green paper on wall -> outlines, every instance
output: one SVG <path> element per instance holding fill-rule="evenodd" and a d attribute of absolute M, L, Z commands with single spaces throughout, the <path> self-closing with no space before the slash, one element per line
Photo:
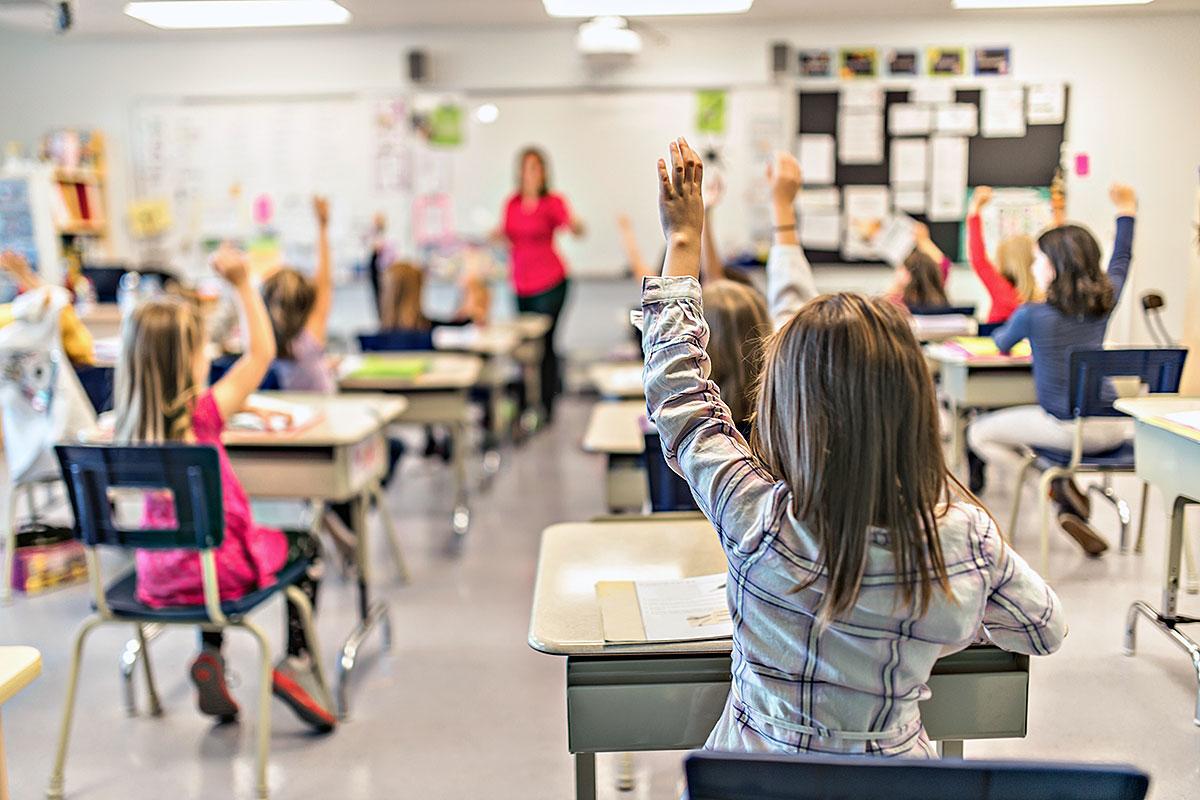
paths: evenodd
<path fill-rule="evenodd" d="M 462 123 L 462 110 L 461 106 L 450 104 L 444 104 L 436 107 L 430 116 L 430 133 L 429 140 L 431 144 L 442 146 L 457 146 L 463 143 Z"/>
<path fill-rule="evenodd" d="M 696 128 L 699 133 L 710 134 L 723 134 L 725 130 L 726 91 L 720 90 L 702 90 L 697 93 L 697 113 Z"/>

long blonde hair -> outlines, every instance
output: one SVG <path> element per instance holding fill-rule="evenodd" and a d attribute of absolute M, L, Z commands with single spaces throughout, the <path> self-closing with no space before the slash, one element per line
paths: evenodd
<path fill-rule="evenodd" d="M 816 614 L 822 626 L 854 607 L 861 588 L 872 530 L 883 529 L 894 558 L 898 598 L 923 615 L 938 588 L 949 597 L 949 580 L 937 529 L 951 485 L 961 489 L 947 468 L 941 447 L 936 395 L 924 357 L 903 310 L 885 299 L 842 293 L 818 297 L 806 304 L 767 344 L 751 444 L 757 459 L 792 490 L 791 511 L 817 540 L 828 582 Z"/>
<path fill-rule="evenodd" d="M 726 279 L 706 283 L 702 293 L 703 312 L 710 331 L 707 353 L 711 364 L 711 378 L 719 388 L 722 400 L 729 408 L 734 422 L 739 425 L 747 423 L 751 416 L 763 357 L 764 341 L 771 332 L 771 324 L 765 300 L 759 292 L 750 286 Z"/>
<path fill-rule="evenodd" d="M 997 264 L 1000 275 L 1014 287 L 1022 303 L 1034 302 L 1038 299 L 1039 294 L 1032 270 L 1035 243 L 1031 236 L 1023 235 L 1014 235 L 1002 239 L 997 250 Z"/>
<path fill-rule="evenodd" d="M 280 268 L 263 283 L 261 293 L 270 318 L 276 342 L 276 351 L 280 359 L 289 359 L 293 358 L 291 345 L 305 328 L 316 301 L 317 291 L 313 281 L 293 268 Z"/>
<path fill-rule="evenodd" d="M 381 325 L 383 329 L 428 330 L 432 325 L 423 312 L 422 301 L 424 282 L 424 272 L 412 262 L 398 261 L 389 266 L 385 276 L 381 314 Z"/>
<path fill-rule="evenodd" d="M 197 304 L 181 296 L 164 295 L 147 300 L 137 307 L 122 324 L 120 356 L 115 373 L 114 399 L 116 424 L 114 439 L 119 444 L 182 441 L 191 429 L 192 407 L 200 388 L 196 384 L 194 370 L 196 355 L 204 345 L 203 325 Z"/>

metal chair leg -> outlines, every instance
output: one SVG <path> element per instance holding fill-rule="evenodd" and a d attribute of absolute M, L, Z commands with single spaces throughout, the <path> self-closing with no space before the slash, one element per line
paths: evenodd
<path fill-rule="evenodd" d="M 1029 472 L 1032 468 L 1037 457 L 1032 454 L 1028 454 L 1024 458 L 1018 473 L 1013 492 L 1013 499 L 1010 522 L 1007 532 L 1007 539 L 1009 543 L 1014 543 L 1016 539 L 1016 533 L 1019 522 L 1019 515 L 1024 485 Z"/>
<path fill-rule="evenodd" d="M 161 716 L 163 712 L 153 675 L 151 663 L 151 656 L 148 647 L 148 638 L 145 625 L 137 625 L 137 634 L 146 685 L 147 695 L 150 715 L 156 717 Z"/>
<path fill-rule="evenodd" d="M 243 628 L 252 634 L 259 646 L 260 656 L 260 679 L 256 763 L 256 785 L 255 794 L 256 800 L 267 800 L 269 791 L 267 778 L 271 729 L 271 710 L 273 666 L 271 662 L 271 651 L 269 642 L 263 630 L 252 622 L 242 620 L 234 625 Z"/>
<path fill-rule="evenodd" d="M 469 491 L 467 482 L 466 461 L 467 433 L 465 424 L 460 422 L 452 426 L 453 465 L 455 476 L 455 505 L 452 515 L 452 531 L 456 537 L 464 537 L 470 529 L 471 513 L 469 505 Z"/>
<path fill-rule="evenodd" d="M 1044 472 L 1039 482 L 1039 497 L 1041 525 L 1040 551 L 1041 573 L 1043 577 L 1048 578 L 1049 574 L 1050 503 L 1049 494 L 1051 483 L 1061 477 L 1067 477 L 1071 475 L 1070 471 L 1057 467 L 1053 467 Z"/>
<path fill-rule="evenodd" d="M 1149 499 L 1150 484 L 1143 481 L 1142 486 L 1137 539 L 1134 546 L 1134 554 L 1141 554 L 1143 551 L 1145 531 L 1145 524 Z"/>
<path fill-rule="evenodd" d="M 1108 502 L 1117 512 L 1120 524 L 1119 547 L 1121 553 L 1126 553 L 1128 549 L 1128 532 L 1131 522 L 1131 512 L 1127 502 L 1117 495 L 1111 484 L 1111 477 L 1110 473 L 1104 473 L 1102 485 L 1092 484 L 1088 486 L 1087 491 L 1088 495 L 1096 494 Z"/>
<path fill-rule="evenodd" d="M 370 492 L 375 502 L 377 511 L 384 528 L 385 538 L 389 544 L 401 582 L 407 583 L 410 579 L 410 573 L 402 549 L 394 522 L 390 512 L 386 505 L 381 485 L 376 485 Z"/>
<path fill-rule="evenodd" d="M 64 789 L 64 772 L 69 740 L 73 719 L 83 649 L 87 636 L 97 627 L 106 621 L 96 615 L 85 620 L 75 637 L 66 696 L 55 760 L 46 794 L 47 800 L 62 800 Z"/>
<path fill-rule="evenodd" d="M 299 612 L 315 673 L 325 695 L 325 699 L 332 709 L 332 697 L 330 693 L 329 684 L 323 665 L 323 652 L 320 647 L 316 631 L 312 606 L 307 595 L 296 586 L 290 586 L 285 590 L 288 601 L 294 604 Z"/>
<path fill-rule="evenodd" d="M 12 583 L 15 560 L 17 525 L 17 500 L 15 490 L 9 487 L 7 493 L 8 518 L 3 543 L 3 560 L 0 566 L 0 604 L 7 604 L 11 602 L 12 594 Z"/>

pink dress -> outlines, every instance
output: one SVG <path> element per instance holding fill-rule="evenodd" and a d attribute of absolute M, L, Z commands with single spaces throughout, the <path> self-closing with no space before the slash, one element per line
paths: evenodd
<path fill-rule="evenodd" d="M 280 531 L 255 525 L 247 496 L 234 471 L 220 439 L 225 424 L 209 389 L 197 399 L 193 410 L 192 425 L 196 443 L 214 446 L 217 450 L 220 464 L 225 527 L 225 537 L 215 554 L 220 596 L 222 600 L 233 600 L 273 583 L 276 574 L 286 563 L 288 547 L 286 537 Z M 136 552 L 137 596 L 139 601 L 153 607 L 197 605 L 204 603 L 199 555 L 194 551 L 174 550 L 140 550 Z M 149 527 L 171 528 L 176 525 L 174 506 L 169 497 L 147 495 L 142 524 Z"/>

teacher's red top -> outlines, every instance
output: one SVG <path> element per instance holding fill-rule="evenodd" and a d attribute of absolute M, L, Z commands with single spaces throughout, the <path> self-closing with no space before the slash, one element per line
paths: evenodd
<path fill-rule="evenodd" d="M 527 208 L 518 193 L 510 197 L 505 207 L 504 231 L 511 244 L 511 261 L 512 281 L 517 295 L 524 297 L 545 292 L 561 283 L 566 277 L 565 265 L 554 246 L 554 235 L 557 230 L 568 225 L 571 216 L 567 203 L 561 195 L 550 193 L 539 198 L 536 205 Z"/>

